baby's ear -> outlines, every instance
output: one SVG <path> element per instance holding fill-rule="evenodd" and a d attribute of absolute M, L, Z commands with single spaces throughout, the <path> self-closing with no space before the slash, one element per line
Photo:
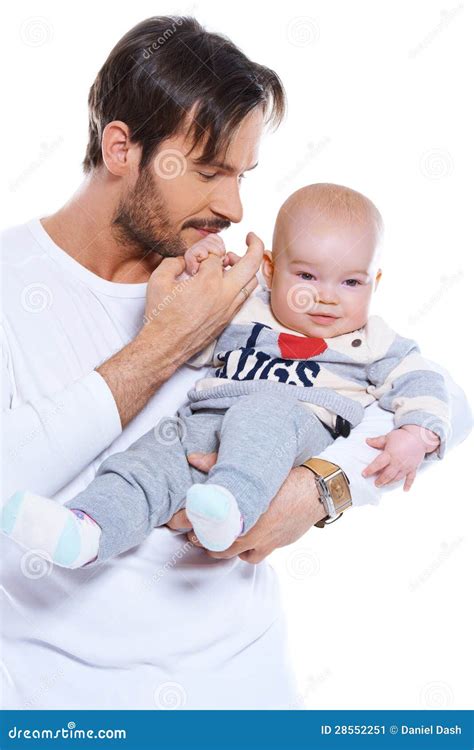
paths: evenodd
<path fill-rule="evenodd" d="M 273 272 L 274 268 L 272 252 L 268 250 L 265 250 L 263 256 L 261 271 L 267 286 L 270 290 L 272 284 Z"/>
<path fill-rule="evenodd" d="M 379 282 L 382 276 L 382 271 L 383 270 L 379 269 L 378 270 L 375 277 L 374 291 L 377 289 Z"/>

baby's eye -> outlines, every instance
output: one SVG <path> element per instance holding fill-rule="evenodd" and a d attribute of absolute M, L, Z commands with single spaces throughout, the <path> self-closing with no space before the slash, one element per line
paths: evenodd
<path fill-rule="evenodd" d="M 305 281 L 309 281 L 315 278 L 313 275 L 307 272 L 301 272 L 297 274 L 297 275 Z"/>
<path fill-rule="evenodd" d="M 344 283 L 349 286 L 351 287 L 355 287 L 361 284 L 362 283 L 358 280 L 354 279 L 349 279 L 344 282 Z"/>

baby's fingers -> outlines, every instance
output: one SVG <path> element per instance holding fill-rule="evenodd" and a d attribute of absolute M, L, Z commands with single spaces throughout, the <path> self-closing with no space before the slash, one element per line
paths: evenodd
<path fill-rule="evenodd" d="M 375 486 L 380 487 L 390 483 L 396 481 L 399 470 L 399 466 L 389 465 L 377 478 L 375 482 Z"/>
<path fill-rule="evenodd" d="M 409 490 L 413 484 L 416 476 L 416 471 L 412 471 L 414 472 L 409 472 L 407 476 L 406 477 L 403 489 L 405 492 Z"/>
<path fill-rule="evenodd" d="M 390 455 L 386 452 L 383 452 L 375 458 L 362 472 L 363 477 L 368 477 L 373 475 L 385 468 L 389 464 L 391 459 Z"/>
<path fill-rule="evenodd" d="M 199 247 L 199 242 L 198 244 L 188 249 L 184 255 L 185 267 L 187 273 L 192 276 L 198 272 L 201 259 L 205 259 L 200 255 L 204 252 L 206 253 L 204 257 L 207 257 L 207 252 Z"/>

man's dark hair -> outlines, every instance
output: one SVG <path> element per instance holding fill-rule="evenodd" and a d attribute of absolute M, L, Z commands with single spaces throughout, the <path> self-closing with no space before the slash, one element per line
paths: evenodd
<path fill-rule="evenodd" d="M 211 162 L 226 149 L 237 126 L 255 107 L 262 106 L 266 122 L 278 127 L 285 113 L 285 94 L 281 81 L 275 72 L 250 60 L 227 37 L 206 31 L 193 17 L 152 17 L 140 23 L 125 34 L 113 49 L 94 81 L 89 94 L 89 140 L 83 166 L 86 173 L 102 164 L 101 141 L 104 128 L 110 121 L 121 120 L 129 126 L 132 142 L 142 145 L 141 169 L 148 164 L 161 141 L 180 132 L 191 109 L 195 107 L 189 133 L 194 147 L 203 144 L 201 163 Z"/>

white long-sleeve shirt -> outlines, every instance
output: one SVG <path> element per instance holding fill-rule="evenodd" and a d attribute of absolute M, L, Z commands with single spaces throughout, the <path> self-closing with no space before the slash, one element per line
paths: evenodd
<path fill-rule="evenodd" d="M 156 529 L 142 545 L 95 570 L 52 569 L 5 537 L 1 537 L 3 708 L 159 708 L 174 702 L 185 708 L 286 708 L 298 702 L 286 650 L 285 626 L 275 574 L 266 561 L 254 567 L 238 559 L 216 561 L 188 543 L 186 537 L 165 527 Z M 37 219 L 4 232 L 2 252 L 3 428 L 3 497 L 8 497 L 20 487 L 65 501 L 86 487 L 107 455 L 124 449 L 155 425 L 163 415 L 173 415 L 203 372 L 184 365 L 158 392 L 122 432 L 115 400 L 103 378 L 93 370 L 132 340 L 142 325 L 147 284 L 118 284 L 94 275 L 55 244 Z M 384 433 L 393 427 L 392 415 L 375 405 L 366 409 L 364 420 L 346 440 L 338 440 L 321 455 L 342 466 L 350 477 L 354 504 L 377 503 L 381 492 L 359 474 L 376 452 L 364 443 L 366 436 Z M 470 429 L 469 411 L 463 394 L 448 377 L 454 417 L 451 445 L 463 439 Z"/>

